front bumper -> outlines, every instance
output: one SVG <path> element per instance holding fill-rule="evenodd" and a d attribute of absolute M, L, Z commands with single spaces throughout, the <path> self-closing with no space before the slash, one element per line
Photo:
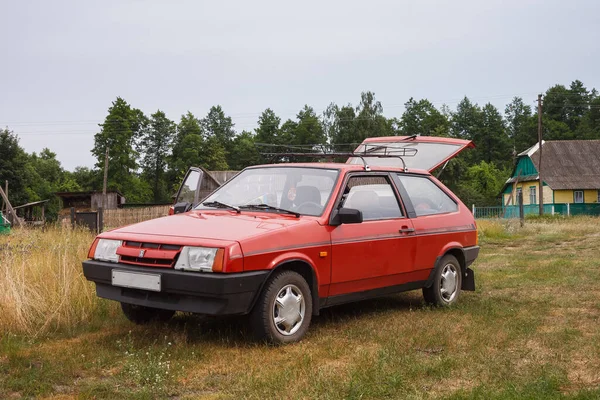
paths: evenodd
<path fill-rule="evenodd" d="M 91 260 L 82 262 L 84 275 L 89 280 L 95 282 L 97 296 L 126 303 L 156 308 L 213 315 L 247 314 L 250 310 L 270 271 L 258 271 L 228 274 L 187 272 L 164 268 L 151 268 Z M 112 269 L 122 271 L 157 274 L 161 276 L 161 292 L 121 287 L 112 285 Z"/>

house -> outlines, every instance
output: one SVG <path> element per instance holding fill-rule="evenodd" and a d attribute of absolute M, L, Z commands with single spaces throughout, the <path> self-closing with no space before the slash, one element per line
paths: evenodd
<path fill-rule="evenodd" d="M 580 212 L 596 214 L 600 213 L 600 140 L 563 140 L 559 141 L 542 141 L 542 158 L 543 198 L 545 212 L 558 212 L 563 213 L 567 204 L 570 210 L 584 209 L 592 212 Z M 540 186 L 539 181 L 539 145 L 537 144 L 518 155 L 516 164 L 510 177 L 505 184 L 502 191 L 503 206 L 508 207 L 517 205 L 517 193 L 522 192 L 524 205 L 539 205 Z"/>
<path fill-rule="evenodd" d="M 79 211 L 97 211 L 98 207 L 102 207 L 103 201 L 103 196 L 102 192 L 92 191 L 85 191 L 83 192 L 59 192 L 55 193 L 62 201 L 62 209 L 69 209 L 72 207 Z M 119 191 L 111 190 L 106 193 L 107 199 L 107 203 L 104 209 L 116 209 L 125 204 L 125 198 Z"/>

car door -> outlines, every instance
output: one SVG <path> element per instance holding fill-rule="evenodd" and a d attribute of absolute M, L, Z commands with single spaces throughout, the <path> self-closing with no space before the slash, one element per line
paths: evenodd
<path fill-rule="evenodd" d="M 414 211 L 414 215 L 411 215 L 417 241 L 417 253 L 415 261 L 415 271 L 431 270 L 435 264 L 437 258 L 450 243 L 462 247 L 462 243 L 470 242 L 469 236 L 475 230 L 475 226 L 471 224 L 465 224 L 465 220 L 459 211 L 459 203 L 448 194 L 439 182 L 429 175 L 412 175 L 398 172 L 397 177 L 401 183 L 402 189 L 410 199 L 411 207 Z"/>
<path fill-rule="evenodd" d="M 334 227 L 331 231 L 332 253 L 331 283 L 329 297 L 401 284 L 411 277 L 406 275 L 411 272 L 416 251 L 416 244 L 411 220 L 406 217 L 400 199 L 390 176 L 386 173 L 360 173 L 349 175 L 342 186 L 342 192 L 337 201 L 336 208 L 351 208 L 361 210 L 364 222 L 355 224 L 344 224 Z"/>

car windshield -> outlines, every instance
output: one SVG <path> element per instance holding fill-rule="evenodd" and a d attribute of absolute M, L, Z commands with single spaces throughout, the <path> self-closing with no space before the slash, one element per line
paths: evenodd
<path fill-rule="evenodd" d="M 202 201 L 195 209 L 203 209 L 226 208 L 230 206 L 238 208 L 242 211 L 246 208 L 253 211 L 278 212 L 284 210 L 303 215 L 320 216 L 329 200 L 338 177 L 340 171 L 333 169 L 302 167 L 265 167 L 246 169 L 226 183 L 210 196 Z"/>

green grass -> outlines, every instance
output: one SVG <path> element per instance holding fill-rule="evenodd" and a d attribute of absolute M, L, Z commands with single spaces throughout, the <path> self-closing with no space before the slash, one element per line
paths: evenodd
<path fill-rule="evenodd" d="M 0 398 L 153 399 L 158 398 L 199 399 L 276 398 L 361 399 L 391 398 L 410 399 L 600 399 L 600 257 L 600 220 L 591 218 L 529 219 L 523 229 L 515 222 L 479 222 L 481 253 L 474 266 L 477 292 L 463 293 L 459 303 L 450 309 L 436 309 L 424 305 L 418 291 L 328 309 L 315 319 L 304 341 L 279 348 L 253 343 L 240 318 L 219 319 L 180 314 L 167 324 L 135 326 L 126 321 L 115 303 L 102 300 L 80 302 L 88 294 L 72 295 L 79 312 L 39 325 L 3 324 L 0 315 Z M 92 308 L 85 314 L 83 304 Z M 93 285 L 85 289 L 93 294 Z"/>

